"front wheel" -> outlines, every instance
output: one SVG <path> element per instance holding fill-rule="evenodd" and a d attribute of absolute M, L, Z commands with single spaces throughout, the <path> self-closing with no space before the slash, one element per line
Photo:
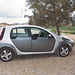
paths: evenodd
<path fill-rule="evenodd" d="M 0 53 L 0 57 L 2 61 L 6 62 L 11 60 L 13 57 L 13 51 L 12 53 L 11 49 L 7 48 L 3 48 Z"/>
<path fill-rule="evenodd" d="M 65 57 L 69 55 L 70 51 L 68 46 L 66 45 L 62 46 L 61 46 L 58 51 L 58 55 L 62 56 L 60 57 Z"/>

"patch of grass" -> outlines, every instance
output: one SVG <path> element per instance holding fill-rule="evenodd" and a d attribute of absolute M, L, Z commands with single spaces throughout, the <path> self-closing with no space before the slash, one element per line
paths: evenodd
<path fill-rule="evenodd" d="M 68 33 L 68 31 L 64 30 L 60 30 L 61 33 Z"/>
<path fill-rule="evenodd" d="M 59 30 L 73 30 L 71 31 L 75 30 L 75 25 L 74 27 L 72 26 L 70 27 L 64 26 L 59 28 L 61 29 Z"/>
<path fill-rule="evenodd" d="M 68 26 L 64 26 L 60 27 L 60 32 L 63 33 L 75 34 L 75 26 L 67 27 Z M 57 31 L 56 32 L 56 27 L 55 26 L 51 26 L 47 27 L 45 26 L 43 27 L 51 31 L 52 32 L 56 33 Z"/>
<path fill-rule="evenodd" d="M 62 34 L 63 33 L 75 34 L 75 31 L 71 31 L 65 30 L 60 30 Z"/>
<path fill-rule="evenodd" d="M 64 27 L 60 27 L 60 32 L 63 33 L 75 34 L 75 26 L 73 27 L 72 25 L 71 27 L 63 26 Z M 56 33 L 56 27 L 50 26 L 48 27 L 44 27 L 46 28 L 55 33 Z"/>
<path fill-rule="evenodd" d="M 75 34 L 75 27 L 70 26 L 72 27 L 62 26 L 64 27 L 60 27 L 61 34 L 62 33 L 64 33 Z"/>
<path fill-rule="evenodd" d="M 68 32 L 71 34 L 75 34 L 75 31 L 70 31 L 72 32 Z"/>

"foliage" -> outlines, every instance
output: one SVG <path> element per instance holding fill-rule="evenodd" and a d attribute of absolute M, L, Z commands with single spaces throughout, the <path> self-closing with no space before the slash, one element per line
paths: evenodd
<path fill-rule="evenodd" d="M 73 12 L 75 9 L 75 5 L 73 1 L 74 0 L 27 0 L 28 5 L 30 5 L 30 7 L 32 10 L 34 15 L 30 18 L 29 24 L 33 24 L 43 26 L 48 26 L 53 25 L 51 26 L 56 26 L 58 34 L 60 34 L 59 27 L 59 25 L 64 24 L 69 25 L 67 24 L 71 24 L 69 23 L 73 21 L 72 20 L 69 16 L 69 12 Z"/>

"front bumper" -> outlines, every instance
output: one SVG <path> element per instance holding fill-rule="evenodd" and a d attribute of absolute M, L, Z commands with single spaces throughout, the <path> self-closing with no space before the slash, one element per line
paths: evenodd
<path fill-rule="evenodd" d="M 70 52 L 71 52 L 74 45 L 74 42 L 72 41 L 69 42 L 70 48 Z"/>

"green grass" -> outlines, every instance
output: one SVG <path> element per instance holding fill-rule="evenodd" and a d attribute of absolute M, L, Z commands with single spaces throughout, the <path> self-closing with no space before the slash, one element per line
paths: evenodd
<path fill-rule="evenodd" d="M 60 27 L 60 32 L 63 33 L 75 34 L 75 26 L 73 27 L 72 25 L 71 27 L 63 26 L 64 27 Z M 50 26 L 48 27 L 44 27 L 46 28 L 55 33 L 56 33 L 56 27 Z"/>
<path fill-rule="evenodd" d="M 75 34 L 75 27 L 70 26 L 72 27 L 62 26 L 64 27 L 60 27 L 61 34 L 62 33 L 64 33 Z"/>

